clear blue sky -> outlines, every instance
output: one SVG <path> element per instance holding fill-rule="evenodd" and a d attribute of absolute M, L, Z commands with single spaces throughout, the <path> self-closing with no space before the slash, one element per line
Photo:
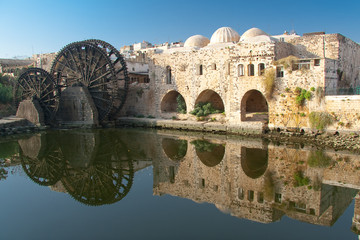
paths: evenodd
<path fill-rule="evenodd" d="M 113 1 L 109 0 L 63 0 L 59 1 L 49 0 L 0 0 L 0 20 L 1 24 L 0 37 L 0 58 L 11 58 L 15 56 L 30 56 L 34 53 L 43 53 L 59 51 L 62 47 L 74 41 L 96 38 L 106 41 L 118 48 L 122 46 L 145 40 L 154 43 L 161 43 L 181 40 L 185 41 L 189 36 L 200 34 L 210 38 L 213 32 L 219 27 L 228 26 L 236 30 L 240 35 L 249 28 L 257 27 L 272 35 L 280 34 L 293 29 L 299 34 L 307 32 L 322 31 L 329 33 L 340 33 L 350 38 L 356 42 L 360 42 L 360 0 L 325 1 L 309 0 L 298 1 L 268 0 L 207 1 L 185 0 L 176 1 L 124 0 Z"/>

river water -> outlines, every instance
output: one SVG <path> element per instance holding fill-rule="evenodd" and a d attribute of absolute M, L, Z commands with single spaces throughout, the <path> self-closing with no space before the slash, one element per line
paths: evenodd
<path fill-rule="evenodd" d="M 14 138 L 0 138 L 0 227 L 0 239 L 290 239 L 357 239 L 360 227 L 360 198 L 357 194 L 360 187 L 360 157 L 354 154 L 320 150 L 304 145 L 288 145 L 232 136 L 136 129 L 105 129 L 101 130 L 57 130 Z"/>

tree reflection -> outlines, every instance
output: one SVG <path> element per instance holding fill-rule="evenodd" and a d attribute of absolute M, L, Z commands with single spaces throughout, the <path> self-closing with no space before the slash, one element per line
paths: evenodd
<path fill-rule="evenodd" d="M 219 144 L 212 143 L 208 141 L 204 140 L 195 140 L 190 143 L 195 146 L 196 152 L 197 155 L 203 164 L 209 167 L 213 167 L 219 164 L 222 160 L 224 156 L 225 151 L 225 147 L 223 145 Z"/>
<path fill-rule="evenodd" d="M 40 135 L 24 140 L 19 140 L 20 150 L 20 159 L 25 173 L 35 182 L 44 186 L 50 186 L 60 181 L 66 190 L 73 198 L 82 203 L 93 206 L 114 203 L 124 198 L 131 188 L 134 174 L 134 171 L 132 159 L 125 145 L 120 139 L 113 135 L 102 133 L 101 135 L 96 132 L 60 132 L 62 133 Z"/>

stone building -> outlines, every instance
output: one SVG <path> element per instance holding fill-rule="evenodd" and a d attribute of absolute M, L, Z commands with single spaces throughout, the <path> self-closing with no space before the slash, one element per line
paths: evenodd
<path fill-rule="evenodd" d="M 196 35 L 188 38 L 182 47 L 152 51 L 147 51 L 150 83 L 141 96 L 137 101 L 146 104 L 146 109 L 143 104 L 137 105 L 130 101 L 124 106 L 123 114 L 130 111 L 162 118 L 168 118 L 175 117 L 186 120 L 197 120 L 189 113 L 201 102 L 209 102 L 219 112 L 224 113 L 211 115 L 212 119 L 230 126 L 235 126 L 242 129 L 249 129 L 258 132 L 266 128 L 274 129 L 293 128 L 306 130 L 310 128 L 308 116 L 311 112 L 326 112 L 332 115 L 336 121 L 328 128 L 332 130 L 357 130 L 360 126 L 360 96 L 338 96 L 353 94 L 360 90 L 360 45 L 340 34 L 310 33 L 302 36 L 286 33 L 282 35 L 272 36 L 257 28 L 251 28 L 240 36 L 236 31 L 228 27 L 223 27 L 215 31 L 210 40 L 204 36 Z M 177 99 L 180 94 L 186 103 L 186 114 L 178 114 Z M 306 99 L 297 100 L 303 88 L 308 94 Z"/>

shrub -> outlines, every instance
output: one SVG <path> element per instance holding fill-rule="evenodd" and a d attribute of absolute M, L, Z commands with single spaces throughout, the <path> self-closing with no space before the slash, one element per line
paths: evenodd
<path fill-rule="evenodd" d="M 313 128 L 317 128 L 315 129 L 322 130 L 326 128 L 326 127 L 330 125 L 334 122 L 334 117 L 329 114 L 325 112 L 312 112 L 309 114 L 309 118 L 310 126 Z"/>
<path fill-rule="evenodd" d="M 221 113 L 221 111 L 214 108 L 211 103 L 207 102 L 198 102 L 200 103 L 196 104 L 194 110 L 189 113 L 198 117 L 207 116 L 210 114 L 219 113 Z"/>
<path fill-rule="evenodd" d="M 264 75 L 263 75 L 264 77 L 265 93 L 267 97 L 272 97 L 272 96 L 275 86 L 276 73 L 275 69 L 271 68 L 270 69 L 266 69 Z"/>
<path fill-rule="evenodd" d="M 9 86 L 4 85 L 0 83 L 0 103 L 7 104 L 7 103 L 11 103 L 13 99 L 12 87 L 8 85 Z"/>
<path fill-rule="evenodd" d="M 195 140 L 190 143 L 193 145 L 194 145 L 195 149 L 200 152 L 212 152 L 215 146 L 216 148 L 217 144 L 214 144 L 209 142 L 205 140 Z"/>
<path fill-rule="evenodd" d="M 298 171 L 294 173 L 294 178 L 295 182 L 294 183 L 294 187 L 296 187 L 305 186 L 310 184 L 310 180 L 309 178 L 304 176 L 302 171 Z"/>
<path fill-rule="evenodd" d="M 315 91 L 315 87 L 311 87 L 310 89 L 313 93 Z"/>
<path fill-rule="evenodd" d="M 325 168 L 329 166 L 331 164 L 332 160 L 333 159 L 322 151 L 319 150 L 317 151 L 310 152 L 310 154 L 308 158 L 308 165 L 311 167 Z"/>
<path fill-rule="evenodd" d="M 297 95 L 295 100 L 297 105 L 300 106 L 304 104 L 305 99 L 308 100 L 310 100 L 312 96 L 312 93 L 311 92 L 301 88 L 297 87 L 295 90 L 295 92 Z"/>
<path fill-rule="evenodd" d="M 285 69 L 291 73 L 293 69 L 294 64 L 296 64 L 298 60 L 298 58 L 294 56 L 290 55 L 290 56 L 280 59 L 275 62 L 275 65 L 282 65 Z"/>
<path fill-rule="evenodd" d="M 186 114 L 186 104 L 184 98 L 179 94 L 176 99 L 177 103 L 177 112 L 182 114 Z"/>

